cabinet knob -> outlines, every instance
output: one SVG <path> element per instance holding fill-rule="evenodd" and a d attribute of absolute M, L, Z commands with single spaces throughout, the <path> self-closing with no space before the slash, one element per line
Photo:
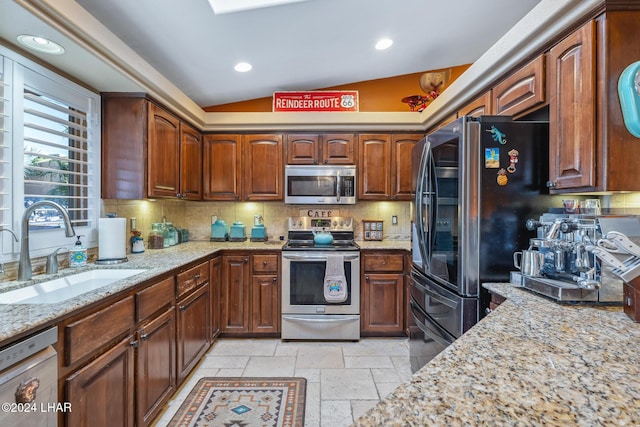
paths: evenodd
<path fill-rule="evenodd" d="M 487 315 L 491 313 L 492 312 L 491 308 L 487 307 L 486 309 L 485 307 L 485 314 Z"/>
<path fill-rule="evenodd" d="M 244 263 L 248 263 L 248 258 L 244 258 Z"/>
<path fill-rule="evenodd" d="M 367 280 L 369 280 L 369 276 L 367 275 L 365 276 L 365 280 L 369 281 Z"/>
<path fill-rule="evenodd" d="M 274 276 L 272 279 L 272 282 L 275 283 L 277 282 L 277 277 Z"/>
<path fill-rule="evenodd" d="M 265 266 L 267 265 L 267 262 L 265 261 L 264 260 L 262 264 L 264 265 L 262 266 Z"/>
<path fill-rule="evenodd" d="M 328 160 L 325 159 L 323 163 L 326 164 L 328 163 Z"/>
<path fill-rule="evenodd" d="M 197 281 L 201 276 L 199 273 L 194 275 L 194 279 Z"/>
<path fill-rule="evenodd" d="M 134 348 L 137 348 L 139 343 L 137 342 L 139 341 L 135 340 L 131 342 L 130 341 L 130 345 Z"/>
<path fill-rule="evenodd" d="M 318 163 L 317 159 L 316 161 L 315 159 L 313 163 L 317 165 Z"/>
<path fill-rule="evenodd" d="M 549 188 L 552 189 L 557 187 L 557 183 L 554 181 L 547 181 L 546 185 L 548 189 Z"/>
<path fill-rule="evenodd" d="M 148 334 L 144 333 L 140 335 L 140 339 L 146 341 L 148 338 L 149 337 Z"/>

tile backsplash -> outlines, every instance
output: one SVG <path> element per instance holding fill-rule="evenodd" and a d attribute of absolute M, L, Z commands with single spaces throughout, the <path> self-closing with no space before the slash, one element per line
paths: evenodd
<path fill-rule="evenodd" d="M 119 217 L 136 218 L 136 223 L 144 238 L 151 229 L 151 223 L 160 222 L 164 216 L 166 220 L 181 228 L 188 228 L 190 240 L 209 240 L 210 236 L 211 217 L 214 215 L 224 220 L 230 225 L 235 221 L 240 221 L 245 224 L 248 237 L 256 214 L 262 215 L 269 239 L 274 240 L 281 236 L 286 236 L 288 216 L 299 216 L 300 210 L 311 206 L 301 205 L 290 205 L 279 202 L 194 202 L 175 200 L 103 200 L 102 217 L 108 212 L 115 212 Z M 356 238 L 361 240 L 363 233 L 362 219 L 375 219 L 384 221 L 384 239 L 410 239 L 411 202 L 370 202 L 362 201 L 355 205 L 323 206 L 312 206 L 312 208 L 330 209 L 339 212 L 341 216 L 354 217 Z M 392 216 L 398 216 L 398 225 L 392 225 Z"/>

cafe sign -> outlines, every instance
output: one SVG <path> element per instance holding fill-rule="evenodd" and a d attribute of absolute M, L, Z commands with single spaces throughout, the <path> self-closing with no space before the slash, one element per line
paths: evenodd
<path fill-rule="evenodd" d="M 358 91 L 284 91 L 273 93 L 273 112 L 279 112 L 357 112 L 359 108 L 358 99 Z"/>

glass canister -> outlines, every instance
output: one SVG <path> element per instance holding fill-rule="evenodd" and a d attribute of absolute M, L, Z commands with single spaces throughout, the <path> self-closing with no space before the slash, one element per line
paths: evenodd
<path fill-rule="evenodd" d="M 163 223 L 152 223 L 152 229 L 148 236 L 148 249 L 161 249 L 165 247 L 164 241 L 165 239 L 165 234 L 163 228 Z"/>
<path fill-rule="evenodd" d="M 166 234 L 168 241 L 168 246 L 173 246 L 177 245 L 178 241 L 177 235 L 177 231 L 176 229 L 171 222 L 166 222 L 165 225 L 166 230 Z"/>

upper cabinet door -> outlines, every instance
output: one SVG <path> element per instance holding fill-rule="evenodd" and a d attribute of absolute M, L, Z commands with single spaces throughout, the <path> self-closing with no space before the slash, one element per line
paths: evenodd
<path fill-rule="evenodd" d="M 226 201 L 240 200 L 242 193 L 242 147 L 241 149 L 242 136 L 235 134 L 209 134 L 204 136 L 203 145 L 203 200 Z"/>
<path fill-rule="evenodd" d="M 492 101 L 492 95 L 490 90 L 461 108 L 458 112 L 458 117 L 467 116 L 480 117 L 478 116 L 492 114 L 492 109 L 491 105 Z"/>
<path fill-rule="evenodd" d="M 412 184 L 412 149 L 422 138 L 422 134 L 394 134 L 392 137 L 392 163 L 391 172 L 392 176 L 391 187 L 392 198 L 395 200 L 413 200 L 414 192 Z"/>
<path fill-rule="evenodd" d="M 358 190 L 358 199 L 367 200 L 389 200 L 391 187 L 390 181 L 391 153 L 391 139 L 389 134 L 360 134 L 358 137 L 359 154 L 358 171 L 358 180 L 357 184 Z"/>
<path fill-rule="evenodd" d="M 530 112 L 542 106 L 545 102 L 545 55 L 540 56 L 510 75 L 504 80 L 495 86 L 492 91 L 493 97 L 493 113 L 500 115 L 508 115 L 517 117 Z"/>
<path fill-rule="evenodd" d="M 202 136 L 200 132 L 183 122 L 181 126 L 180 165 L 180 193 L 178 197 L 189 200 L 202 200 Z"/>
<path fill-rule="evenodd" d="M 153 103 L 149 103 L 148 138 L 148 186 L 149 196 L 166 197 L 176 197 L 179 193 L 180 175 L 177 161 L 180 157 L 180 122 L 177 118 Z"/>
<path fill-rule="evenodd" d="M 355 139 L 354 134 L 323 134 L 321 138 L 322 164 L 355 164 L 356 160 L 355 145 Z"/>
<path fill-rule="evenodd" d="M 244 200 L 253 201 L 272 201 L 283 200 L 283 139 L 281 134 L 258 134 L 254 135 L 245 135 L 243 139 L 243 170 Z"/>
<path fill-rule="evenodd" d="M 549 120 L 550 134 L 549 149 L 550 153 L 549 172 L 549 187 L 555 190 L 596 186 L 596 170 L 595 159 L 596 139 L 595 100 L 596 81 L 595 64 L 596 54 L 595 31 L 595 21 L 591 21 L 553 47 L 549 53 Z"/>
<path fill-rule="evenodd" d="M 319 138 L 318 134 L 286 134 L 286 158 L 287 164 L 309 165 L 318 164 L 319 160 Z"/>

